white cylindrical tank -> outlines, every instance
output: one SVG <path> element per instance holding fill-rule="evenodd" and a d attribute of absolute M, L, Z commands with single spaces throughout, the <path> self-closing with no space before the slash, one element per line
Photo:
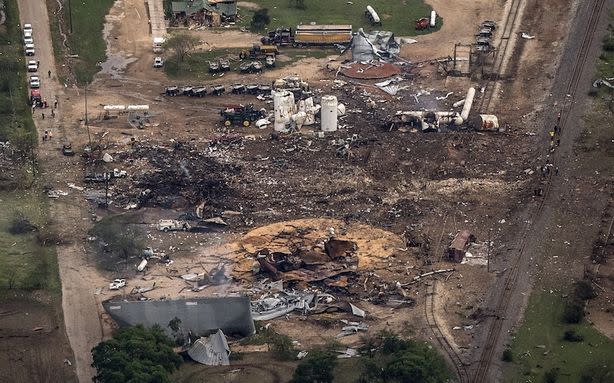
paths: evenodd
<path fill-rule="evenodd" d="M 295 108 L 294 99 L 294 94 L 288 91 L 283 90 L 274 92 L 274 130 L 280 132 L 287 132 L 287 125 L 290 121 Z"/>
<path fill-rule="evenodd" d="M 461 113 L 461 118 L 466 121 L 468 118 L 473 102 L 475 95 L 475 88 L 471 87 L 467 90 L 467 94 L 465 98 L 465 102 Z"/>
<path fill-rule="evenodd" d="M 430 19 L 430 27 L 435 27 L 436 23 L 436 18 L 437 16 L 436 11 L 432 10 L 431 12 Z"/>
<path fill-rule="evenodd" d="M 146 259 L 143 259 L 139 265 L 138 264 L 137 270 L 140 272 L 144 270 L 148 262 Z"/>
<path fill-rule="evenodd" d="M 336 131 L 337 129 L 338 102 L 336 96 L 326 95 L 321 97 L 321 129 L 325 132 L 329 132 Z"/>
<path fill-rule="evenodd" d="M 499 127 L 498 118 L 494 115 L 488 115 L 482 114 L 480 115 L 481 123 L 481 129 L 486 130 L 497 130 Z"/>

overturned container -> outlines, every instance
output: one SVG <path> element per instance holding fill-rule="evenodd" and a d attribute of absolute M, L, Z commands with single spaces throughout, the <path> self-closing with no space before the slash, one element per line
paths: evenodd
<path fill-rule="evenodd" d="M 325 132 L 330 132 L 337 131 L 338 102 L 336 96 L 327 95 L 321 97 L 321 130 Z"/>
<path fill-rule="evenodd" d="M 295 106 L 293 93 L 288 91 L 282 90 L 280 91 L 275 91 L 273 95 L 274 107 L 274 130 L 280 132 L 285 132 L 288 130 L 287 126 L 291 120 L 291 117 L 294 112 Z"/>
<path fill-rule="evenodd" d="M 499 128 L 499 124 L 498 119 L 495 115 L 481 114 L 480 115 L 480 128 L 483 130 L 498 130 Z"/>

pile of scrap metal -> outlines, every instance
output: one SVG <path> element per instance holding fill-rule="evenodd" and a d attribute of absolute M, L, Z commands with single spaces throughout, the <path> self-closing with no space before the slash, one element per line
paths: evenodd
<path fill-rule="evenodd" d="M 212 285 L 221 285 L 229 282 L 229 278 L 225 275 L 225 268 L 223 264 L 217 266 L 210 271 L 206 273 L 192 273 L 181 275 L 181 277 L 187 284 L 191 286 L 192 291 L 196 292 L 201 291 L 205 288 Z"/>
<path fill-rule="evenodd" d="M 390 60 L 400 53 L 400 46 L 395 39 L 393 32 L 381 31 L 374 31 L 367 33 L 361 28 L 353 37 L 351 42 L 352 60 L 356 62 L 366 62 L 374 60 Z"/>
<path fill-rule="evenodd" d="M 354 274 L 357 269 L 358 259 L 356 255 L 357 245 L 351 241 L 339 239 L 333 237 L 324 242 L 322 246 L 315 246 L 311 248 L 304 246 L 298 246 L 292 251 L 288 253 L 282 252 L 272 252 L 267 249 L 262 249 L 254 254 L 259 266 L 259 272 L 267 274 L 275 280 L 282 280 L 290 282 L 321 283 L 325 285 L 344 288 L 348 286 L 348 275 Z"/>
<path fill-rule="evenodd" d="M 301 292 L 295 291 L 290 291 L 266 292 L 257 299 L 251 302 L 251 306 L 252 316 L 254 320 L 262 321 L 269 320 L 284 316 L 296 310 L 304 315 L 313 314 L 319 314 L 327 312 L 346 312 L 362 318 L 366 317 L 366 312 L 350 302 L 337 300 L 333 295 L 309 289 Z"/>
<path fill-rule="evenodd" d="M 188 355 L 195 361 L 202 364 L 214 366 L 221 365 L 229 365 L 229 357 L 231 352 L 225 335 L 220 328 L 217 332 L 207 337 L 202 337 L 195 341 L 193 345 L 187 351 Z"/>

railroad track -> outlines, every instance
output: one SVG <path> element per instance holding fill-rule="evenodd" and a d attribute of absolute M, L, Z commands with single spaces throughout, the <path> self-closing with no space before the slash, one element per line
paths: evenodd
<path fill-rule="evenodd" d="M 521 5 L 524 0 L 513 0 L 503 25 L 501 28 L 501 37 L 495 51 L 495 56 L 490 71 L 489 81 L 486 83 L 479 107 L 476 109 L 483 113 L 488 113 L 494 94 L 496 82 L 500 79 L 503 74 L 502 72 L 505 60 L 508 50 L 511 46 L 510 41 L 512 37 L 513 31 L 518 19 L 520 12 Z"/>
<path fill-rule="evenodd" d="M 487 382 L 488 372 L 492 362 L 496 345 L 500 337 L 503 322 L 510 300 L 514 293 L 519 274 L 521 262 L 527 256 L 526 249 L 528 236 L 533 229 L 533 223 L 543 210 L 552 186 L 552 172 L 550 172 L 544 190 L 544 195 L 528 223 L 524 226 L 520 241 L 519 254 L 509 272 L 495 311 L 495 316 L 490 326 L 486 343 L 483 348 L 473 381 L 475 383 Z M 593 40 L 598 21 L 602 11 L 605 0 L 594 0 L 592 6 L 587 28 L 573 70 L 566 94 L 571 95 L 571 100 L 575 96 L 585 64 L 588 51 Z M 564 127 L 568 117 L 567 113 L 561 113 L 560 127 Z M 553 165 L 556 166 L 558 162 L 558 156 L 553 156 Z"/>
<path fill-rule="evenodd" d="M 437 323 L 434 311 L 434 299 L 436 292 L 436 281 L 433 281 L 433 284 L 427 285 L 427 289 L 425 303 L 425 311 L 427 323 L 435 338 L 454 365 L 458 380 L 459 383 L 469 383 L 470 381 L 466 367 L 459 355 L 454 349 L 441 330 Z"/>

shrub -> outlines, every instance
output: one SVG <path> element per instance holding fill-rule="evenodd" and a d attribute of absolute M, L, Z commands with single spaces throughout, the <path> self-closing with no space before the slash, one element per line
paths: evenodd
<path fill-rule="evenodd" d="M 545 373 L 544 378 L 544 382 L 547 383 L 556 383 L 558 379 L 559 373 L 559 369 L 557 368 L 553 368 L 551 369 Z"/>
<path fill-rule="evenodd" d="M 583 336 L 576 333 L 575 330 L 567 330 L 569 331 L 565 331 L 563 339 L 566 341 L 573 342 L 581 342 L 584 340 Z"/>
<path fill-rule="evenodd" d="M 584 306 L 582 302 L 575 299 L 570 299 L 566 304 L 564 309 L 563 318 L 566 323 L 575 324 L 580 323 L 584 316 Z"/>
<path fill-rule="evenodd" d="M 337 363 L 337 359 L 333 353 L 323 350 L 314 350 L 309 352 L 306 358 L 299 364 L 294 372 L 293 377 L 290 383 L 332 383 L 334 378 L 333 375 L 333 371 Z"/>
<path fill-rule="evenodd" d="M 251 24 L 251 29 L 255 31 L 260 31 L 270 23 L 270 17 L 268 13 L 268 8 L 263 8 L 265 9 L 260 9 L 255 12 L 252 19 Z"/>
<path fill-rule="evenodd" d="M 501 360 L 505 362 L 512 362 L 513 360 L 513 354 L 512 350 L 508 348 L 509 349 L 505 349 L 502 354 Z"/>
<path fill-rule="evenodd" d="M 581 300 L 586 300 L 591 299 L 596 297 L 596 293 L 591 281 L 589 278 L 584 278 L 576 283 L 575 290 L 574 292 L 576 297 Z"/>
<path fill-rule="evenodd" d="M 16 213 L 16 214 L 11 221 L 7 231 L 11 234 L 15 235 L 33 232 L 39 229 L 34 225 L 21 213 Z"/>

